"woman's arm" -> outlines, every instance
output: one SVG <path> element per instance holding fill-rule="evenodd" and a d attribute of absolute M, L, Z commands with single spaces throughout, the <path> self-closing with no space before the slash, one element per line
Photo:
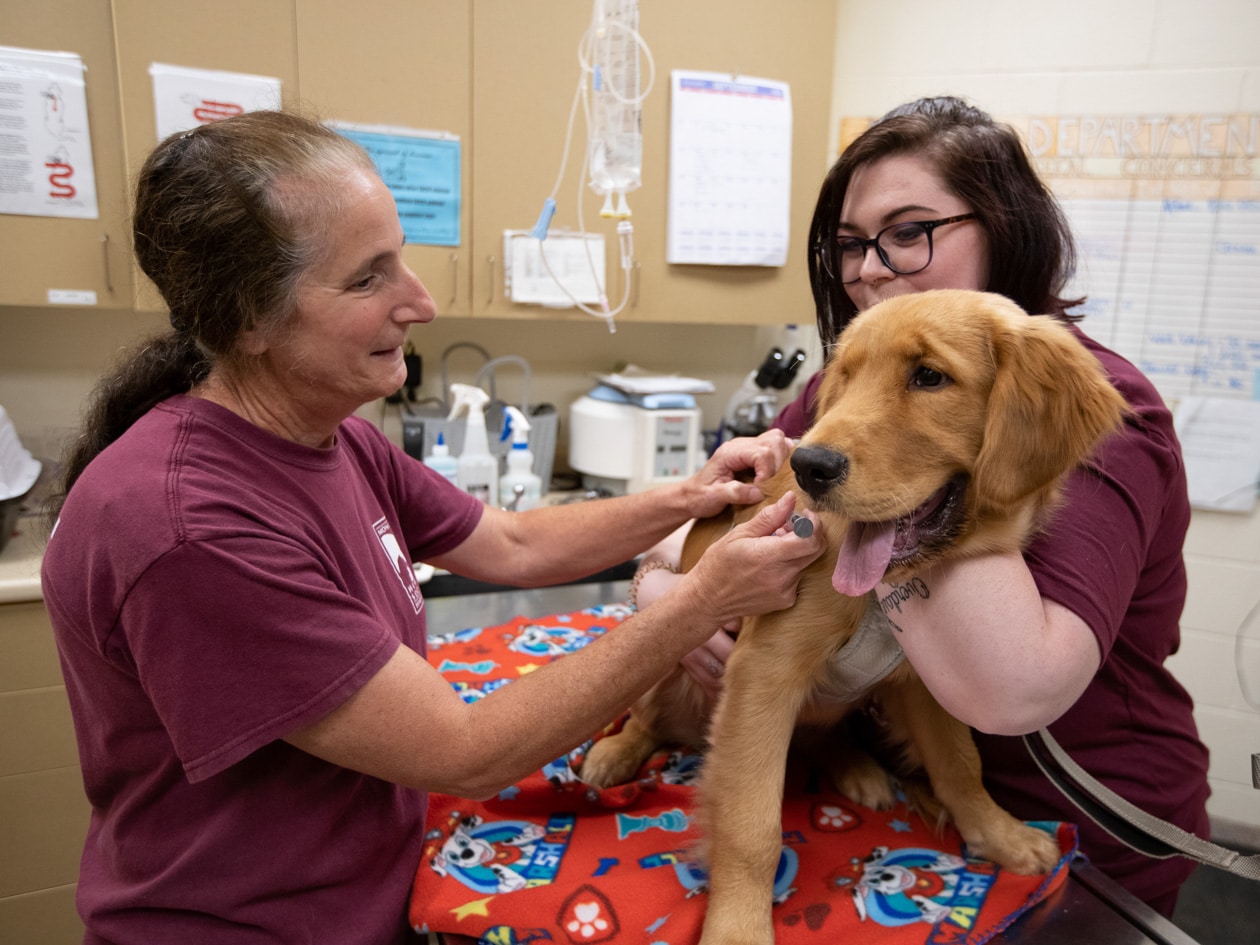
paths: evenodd
<path fill-rule="evenodd" d="M 892 622 L 908 659 L 941 705 L 956 718 L 984 732 L 1007 735 L 1024 734 L 1051 723 L 1076 702 L 1100 666 L 1099 643 L 1086 623 L 1068 608 L 1042 598 L 1021 553 L 1013 552 L 943 562 L 899 584 L 880 584 L 876 590 L 882 610 Z"/>
<path fill-rule="evenodd" d="M 754 483 L 770 476 L 787 457 L 788 441 L 778 430 L 753 438 L 741 438 L 724 443 L 697 473 L 685 480 L 633 495 L 516 512 L 487 508 L 470 537 L 446 554 L 433 558 L 430 562 L 460 575 L 526 587 L 562 583 L 631 559 L 690 519 L 714 515 L 730 504 L 749 504 L 761 501 L 762 492 Z M 754 470 L 754 482 L 741 482 L 735 475 L 745 470 Z"/>
<path fill-rule="evenodd" d="M 638 610 L 642 610 L 671 591 L 683 581 L 680 567 L 684 542 L 693 523 L 689 521 L 647 551 L 642 557 L 632 585 L 631 602 Z M 680 663 L 696 683 L 715 701 L 720 694 L 725 665 L 734 649 L 734 634 L 738 629 L 740 621 L 736 619 L 729 622 L 680 659 Z"/>
<path fill-rule="evenodd" d="M 825 547 L 819 534 L 805 539 L 778 533 L 794 506 L 791 494 L 717 541 L 668 598 L 626 620 L 616 630 L 473 703 L 465 704 L 434 668 L 415 652 L 401 647 L 381 671 L 338 709 L 288 738 L 293 745 L 331 762 L 409 786 L 474 798 L 489 797 L 584 741 L 610 722 L 716 628 L 742 614 L 765 613 L 792 605 L 800 573 Z"/>

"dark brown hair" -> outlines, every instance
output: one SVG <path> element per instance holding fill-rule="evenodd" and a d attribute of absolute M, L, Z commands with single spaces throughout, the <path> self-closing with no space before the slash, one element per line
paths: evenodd
<path fill-rule="evenodd" d="M 157 403 L 200 382 L 217 363 L 230 370 L 248 370 L 249 358 L 241 352 L 240 339 L 247 330 L 273 331 L 284 327 L 294 311 L 301 281 L 323 252 L 324 224 L 338 208 L 339 185 L 350 167 L 376 171 L 370 157 L 355 143 L 312 119 L 286 111 L 254 111 L 171 135 L 156 146 L 137 175 L 133 216 L 133 244 L 139 265 L 157 287 L 170 313 L 171 330 L 142 343 L 99 382 L 88 403 L 80 435 L 64 457 L 59 486 L 49 498 L 49 518 L 55 518 L 68 492 L 90 461 Z"/>
<path fill-rule="evenodd" d="M 1076 255 L 1070 227 L 1057 201 L 1036 172 L 1016 130 L 954 96 L 919 99 L 896 108 L 871 125 L 846 148 L 824 180 L 810 226 L 808 244 L 812 247 L 836 234 L 848 185 L 856 169 L 887 156 L 910 153 L 923 156 L 933 163 L 946 188 L 968 204 L 986 233 L 989 250 L 989 291 L 1005 295 L 1030 313 L 1053 315 L 1068 322 L 1081 318 L 1067 311 L 1085 300 L 1060 297 L 1075 268 Z M 816 251 L 809 254 L 809 275 L 815 303 L 817 326 L 825 351 L 830 352 L 838 335 L 857 312 L 842 285 L 822 271 Z"/>

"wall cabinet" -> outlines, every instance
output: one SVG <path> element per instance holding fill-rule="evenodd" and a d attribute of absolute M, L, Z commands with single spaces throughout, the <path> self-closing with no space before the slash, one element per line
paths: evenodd
<path fill-rule="evenodd" d="M 73 52 L 81 57 L 85 66 L 86 95 L 98 202 L 98 220 L 0 214 L 0 254 L 3 277 L 0 281 L 0 305 L 49 306 L 48 290 L 68 290 L 78 293 L 95 293 L 97 307 L 129 308 L 132 301 L 130 230 L 125 199 L 126 181 L 119 130 L 120 118 L 110 7 L 106 0 L 65 0 L 55 5 L 34 0 L 7 0 L 0 8 L 0 44 L 32 49 Z"/>
<path fill-rule="evenodd" d="M 275 77 L 282 81 L 282 98 L 287 103 L 293 101 L 296 82 L 293 0 L 218 0 L 210 4 L 172 3 L 167 0 L 116 0 L 112 4 L 120 91 L 123 111 L 123 145 L 128 181 L 133 181 L 142 164 L 157 142 L 156 115 L 150 66 L 155 62 L 188 67 Z M 165 311 L 165 306 L 150 281 L 136 270 L 135 308 L 144 311 Z"/>
<path fill-rule="evenodd" d="M 4 42 L 80 52 L 91 69 L 88 92 L 102 213 L 99 222 L 0 215 L 0 235 L 9 247 L 35 247 L 0 289 L 0 305 L 47 305 L 47 289 L 72 280 L 98 292 L 99 304 L 161 312 L 163 306 L 152 286 L 130 263 L 127 185 L 156 141 L 151 62 L 279 77 L 284 101 L 327 119 L 453 132 L 462 140 L 461 243 L 455 247 L 407 245 L 406 258 L 431 290 L 441 315 L 589 319 L 584 314 L 510 303 L 504 291 L 503 231 L 532 228 L 559 175 L 573 96 L 580 77 L 578 46 L 591 18 L 591 3 L 553 0 L 542 3 L 488 0 L 224 0 L 211 6 L 150 0 L 72 0 L 80 15 L 68 17 L 35 0 L 19 0 L 4 12 Z M 632 195 L 636 272 L 625 320 L 735 324 L 806 322 L 812 320 L 804 241 L 815 194 L 826 168 L 835 14 L 834 5 L 788 0 L 775 4 L 731 4 L 725 0 L 640 0 L 640 29 L 655 59 L 655 84 L 643 104 L 643 186 Z M 670 71 L 674 67 L 768 77 L 790 82 L 794 109 L 790 249 L 785 267 L 686 266 L 666 264 Z M 586 131 L 578 114 L 552 231 L 580 226 L 605 237 L 607 294 L 615 303 L 624 292 L 614 222 L 599 217 L 599 197 L 585 189 L 580 221 L 577 195 Z"/>
<path fill-rule="evenodd" d="M 442 316 L 471 314 L 470 201 L 471 64 L 470 60 L 471 0 L 360 0 L 351 4 L 340 0 L 296 0 L 297 95 L 320 119 L 453 133 L 460 138 L 462 195 L 460 214 L 461 245 L 453 247 L 407 244 L 403 256 L 429 289 Z"/>
<path fill-rule="evenodd" d="M 629 308 L 617 318 L 626 321 L 778 324 L 814 320 L 807 278 L 805 239 L 817 192 L 828 165 L 828 132 L 835 39 L 835 5 L 801 0 L 784 0 L 778 4 L 732 3 L 727 0 L 640 0 L 640 29 L 655 62 L 655 82 L 642 107 L 643 163 L 641 188 L 630 196 L 637 268 Z M 559 171 L 566 126 L 579 72 L 578 44 L 591 19 L 591 3 L 551 2 L 543 15 L 538 5 L 502 0 L 473 0 L 473 152 L 472 175 L 474 283 L 473 314 L 538 317 L 539 307 L 514 305 L 503 298 L 501 270 L 490 277 L 491 258 L 501 258 L 503 229 L 531 229 Z M 665 262 L 668 202 L 670 75 L 672 69 L 701 70 L 772 78 L 790 83 L 793 106 L 793 139 L 790 249 L 785 267 L 674 266 Z M 577 190 L 586 130 L 579 114 L 554 226 L 577 227 Z M 614 224 L 599 218 L 600 197 L 586 190 L 586 229 L 604 234 L 608 259 L 608 295 L 612 301 L 622 297 Z"/>

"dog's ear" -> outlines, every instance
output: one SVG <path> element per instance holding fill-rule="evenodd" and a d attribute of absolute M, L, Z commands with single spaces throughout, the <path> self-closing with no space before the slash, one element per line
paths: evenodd
<path fill-rule="evenodd" d="M 1118 427 L 1127 409 L 1123 398 L 1108 381 L 1098 360 L 1060 323 L 1050 316 L 1019 316 L 996 330 L 993 338 L 996 375 L 988 405 L 983 443 L 973 472 L 979 494 L 999 505 L 1013 503 L 1051 486 L 1060 477 L 1089 456 L 1105 436 Z"/>
<path fill-rule="evenodd" d="M 843 378 L 840 372 L 834 369 L 827 369 L 822 381 L 815 393 L 814 400 L 811 406 L 812 415 L 815 420 L 825 414 L 839 397 L 843 387 Z M 839 356 L 839 351 L 833 353 L 832 362 Z M 832 368 L 831 361 L 826 367 Z"/>

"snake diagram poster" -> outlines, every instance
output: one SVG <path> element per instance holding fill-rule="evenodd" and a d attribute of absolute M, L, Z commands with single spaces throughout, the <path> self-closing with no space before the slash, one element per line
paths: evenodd
<path fill-rule="evenodd" d="M 83 60 L 76 54 L 64 52 L 49 52 L 0 46 L 0 213 L 91 219 L 99 217 L 87 111 Z"/>
<path fill-rule="evenodd" d="M 149 70 L 153 83 L 157 138 L 161 140 L 171 133 L 187 130 L 215 120 L 233 116 L 251 110 L 276 109 L 281 107 L 281 82 L 278 78 L 185 67 L 161 63 L 152 63 Z"/>

